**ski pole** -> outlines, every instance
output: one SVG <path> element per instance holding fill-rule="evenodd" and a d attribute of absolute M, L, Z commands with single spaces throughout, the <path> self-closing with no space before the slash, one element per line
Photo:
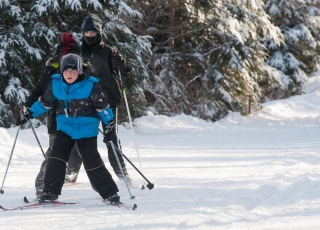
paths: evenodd
<path fill-rule="evenodd" d="M 123 170 L 123 169 L 120 163 L 117 153 L 115 149 L 115 146 L 113 142 L 111 141 L 109 141 L 109 145 L 110 144 L 112 148 L 118 164 L 120 169 L 125 182 L 127 188 L 130 195 L 130 199 L 134 199 L 136 197 L 132 196 L 132 195 L 129 187 L 125 176 Z"/>
<path fill-rule="evenodd" d="M 126 106 L 126 108 L 128 116 L 131 129 L 131 131 L 134 142 L 135 145 L 138 158 L 140 168 L 141 172 L 142 170 L 143 172 L 142 167 L 140 159 L 139 151 L 137 146 L 137 142 L 136 140 L 134 131 L 132 121 L 127 99 L 124 85 L 123 84 L 121 76 L 120 69 L 118 71 L 118 76 L 122 90 L 122 91 L 124 98 Z"/>
<path fill-rule="evenodd" d="M 154 184 L 149 181 L 137 168 L 122 152 L 119 148 L 118 149 L 116 145 L 115 147 L 116 149 L 131 165 L 136 169 L 136 171 L 149 183 L 145 186 L 149 188 L 150 191 L 154 186 Z"/>
<path fill-rule="evenodd" d="M 137 146 L 137 142 L 136 140 L 134 131 L 131 117 L 130 113 L 127 99 L 125 91 L 125 88 L 122 89 L 125 101 L 127 111 L 130 125 L 131 129 L 132 136 L 135 144 L 137 154 L 139 162 L 139 165 L 142 172 L 142 167 L 140 159 L 139 151 Z"/>
<path fill-rule="evenodd" d="M 150 183 L 147 186 L 150 190 L 155 186 L 147 180 L 143 175 L 133 164 L 122 152 L 118 147 L 114 145 L 114 146 L 119 153 L 124 157 L 125 157 L 125 158 L 137 171 L 141 176 L 142 174 L 143 179 L 144 177 L 146 181 Z M 104 137 L 104 133 L 101 130 L 100 128 L 99 131 Z M 143 184 L 141 189 L 144 190 L 144 186 Z"/>
<path fill-rule="evenodd" d="M 118 148 L 120 148 L 121 150 L 120 139 L 119 141 L 118 130 L 118 107 L 116 107 L 115 110 L 115 128 L 117 140 L 117 144 Z"/>
<path fill-rule="evenodd" d="M 44 157 L 45 159 L 45 154 L 40 143 L 35 131 L 31 122 L 30 123 L 30 119 L 26 119 L 29 123 L 31 127 L 36 139 L 41 150 Z"/>
<path fill-rule="evenodd" d="M 19 126 L 16 134 L 14 142 L 10 156 L 6 170 L 2 184 L 0 191 L 0 194 L 4 194 L 4 190 L 2 189 L 4 184 L 5 180 L 8 170 L 12 157 L 15 146 L 17 139 L 20 129 L 20 126 Z"/>

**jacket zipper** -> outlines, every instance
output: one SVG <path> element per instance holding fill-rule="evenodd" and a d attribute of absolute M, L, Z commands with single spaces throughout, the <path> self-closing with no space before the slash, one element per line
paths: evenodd
<path fill-rule="evenodd" d="M 67 118 L 69 117 L 68 110 L 68 100 L 66 100 L 65 102 L 65 106 L 64 110 Z M 69 96 L 70 85 L 68 85 L 67 88 L 67 95 Z M 68 99 L 68 97 L 66 98 Z"/>

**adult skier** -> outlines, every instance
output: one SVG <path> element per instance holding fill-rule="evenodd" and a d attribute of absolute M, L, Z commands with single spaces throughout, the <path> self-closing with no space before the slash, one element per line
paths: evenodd
<path fill-rule="evenodd" d="M 100 18 L 93 14 L 90 14 L 84 21 L 81 27 L 81 31 L 83 35 L 82 39 L 81 52 L 82 57 L 89 60 L 94 70 L 94 76 L 100 79 L 99 83 L 108 100 L 111 109 L 115 115 L 115 125 L 110 132 L 106 134 L 103 140 L 106 144 L 108 149 L 108 155 L 109 161 L 115 173 L 120 180 L 125 180 L 129 183 L 131 183 L 131 179 L 128 174 L 124 161 L 121 154 L 117 153 L 117 154 L 126 178 L 123 178 L 122 174 L 109 141 L 111 141 L 117 146 L 120 141 L 117 135 L 117 107 L 120 103 L 121 97 L 121 91 L 116 78 L 116 72 L 119 72 L 122 78 L 125 78 L 129 76 L 131 72 L 131 67 L 119 52 L 108 46 L 102 41 L 101 32 L 102 34 L 102 22 Z"/>

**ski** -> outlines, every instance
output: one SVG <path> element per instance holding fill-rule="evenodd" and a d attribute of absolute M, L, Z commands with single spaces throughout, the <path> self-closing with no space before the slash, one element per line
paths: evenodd
<path fill-rule="evenodd" d="M 106 206 L 112 206 L 120 208 L 123 208 L 127 210 L 135 210 L 137 209 L 137 205 L 136 204 L 130 205 L 125 204 L 119 201 L 120 202 L 112 203 L 108 201 L 102 201 L 108 205 Z"/>
<path fill-rule="evenodd" d="M 104 200 L 103 202 L 104 202 L 109 206 L 114 206 L 120 208 L 124 208 L 128 210 L 135 210 L 137 209 L 137 205 L 135 203 L 133 206 L 129 205 L 127 205 L 119 201 L 120 202 L 115 203 L 111 203 L 107 201 Z M 24 197 L 24 202 L 26 203 L 30 203 L 26 197 Z M 70 204 L 76 204 L 74 203 L 61 202 L 59 203 Z M 37 199 L 35 199 L 35 201 L 40 201 Z"/>
<path fill-rule="evenodd" d="M 62 185 L 65 186 L 74 186 L 79 185 L 82 183 L 76 182 L 66 182 Z"/>
<path fill-rule="evenodd" d="M 78 204 L 76 203 L 67 202 L 55 201 L 48 201 L 44 202 L 30 203 L 26 197 L 24 197 L 24 202 L 28 204 L 27 205 L 11 208 L 5 208 L 1 206 L 0 205 L 0 209 L 2 209 L 2 211 L 6 211 L 23 210 L 35 208 L 46 207 L 62 206 L 65 205 Z"/>
<path fill-rule="evenodd" d="M 40 198 L 36 198 L 32 201 L 31 202 L 27 199 L 26 195 L 23 199 L 24 202 L 27 203 L 34 203 L 39 202 Z"/>
<path fill-rule="evenodd" d="M 141 185 L 141 188 L 139 185 L 135 184 L 131 181 L 129 182 L 127 182 L 129 187 L 132 189 L 136 189 L 145 190 L 145 185 Z M 127 184 L 126 183 L 123 179 L 121 179 L 119 178 L 119 182 L 120 181 L 122 186 Z"/>
<path fill-rule="evenodd" d="M 28 197 L 24 197 L 23 201 L 26 203 L 35 204 L 40 204 L 45 205 L 50 204 L 48 205 L 53 204 L 58 204 L 62 205 L 66 204 L 64 205 L 72 204 L 76 204 L 79 202 L 69 202 L 53 201 L 44 201 L 40 202 L 39 198 L 33 199 L 35 200 L 31 202 L 26 198 Z"/>
<path fill-rule="evenodd" d="M 2 210 L 3 211 L 9 211 L 20 210 L 24 210 L 34 208 L 46 207 L 50 206 L 51 207 L 56 206 L 60 206 L 70 204 L 70 203 L 57 202 L 53 202 L 51 203 L 47 203 L 43 204 L 37 203 L 31 203 L 27 205 L 11 208 L 5 208 L 1 206 L 0 207 Z"/>
<path fill-rule="evenodd" d="M 23 201 L 27 204 L 25 205 L 12 208 L 6 208 L 0 205 L 0 209 L 3 211 L 25 210 L 28 209 L 46 207 L 51 207 L 67 205 L 76 204 L 80 203 L 78 202 L 71 202 L 53 201 L 49 201 L 41 202 L 41 203 L 37 200 L 31 202 L 26 198 L 28 197 L 24 197 Z M 121 202 L 113 203 L 111 203 L 107 201 L 103 201 L 107 206 L 111 206 L 121 208 L 123 208 L 127 210 L 135 210 L 137 209 L 137 205 L 136 204 L 130 205 L 125 204 Z"/>
<path fill-rule="evenodd" d="M 130 205 L 125 204 L 119 201 L 118 203 L 111 203 L 108 201 L 104 200 L 102 201 L 108 205 L 106 206 L 115 206 L 113 207 L 123 208 L 127 210 L 135 210 L 137 209 L 137 205 L 136 204 Z M 30 203 L 26 197 L 24 197 L 24 202 L 26 203 Z M 62 202 L 60 203 L 71 204 L 75 204 L 73 203 Z M 38 202 L 39 200 L 37 199 L 36 198 L 34 202 Z"/>

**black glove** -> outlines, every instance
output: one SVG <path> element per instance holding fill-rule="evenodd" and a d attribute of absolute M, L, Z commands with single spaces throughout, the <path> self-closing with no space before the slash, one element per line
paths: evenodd
<path fill-rule="evenodd" d="M 22 125 L 28 120 L 32 119 L 33 118 L 31 114 L 33 113 L 31 112 L 30 108 L 24 107 L 22 109 L 21 107 L 20 113 L 16 120 L 16 124 L 17 126 Z"/>
<path fill-rule="evenodd" d="M 113 68 L 122 68 L 124 65 L 124 58 L 118 53 L 114 51 L 112 53 L 112 62 Z"/>
<path fill-rule="evenodd" d="M 114 121 L 110 121 L 106 126 L 105 124 L 105 129 L 104 133 L 107 134 L 110 132 L 111 132 L 111 131 L 115 126 L 115 122 Z"/>
<path fill-rule="evenodd" d="M 16 126 L 19 126 L 24 124 L 27 120 L 25 119 L 24 118 L 20 113 L 16 119 Z"/>

